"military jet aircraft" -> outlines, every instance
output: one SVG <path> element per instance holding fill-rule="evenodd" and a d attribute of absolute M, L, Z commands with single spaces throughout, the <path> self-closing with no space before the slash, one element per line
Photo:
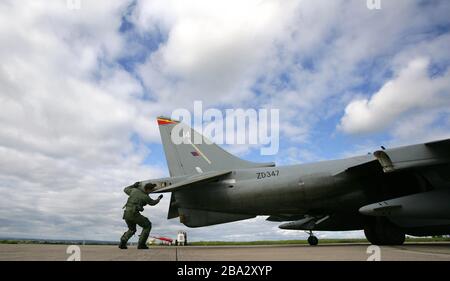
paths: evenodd
<path fill-rule="evenodd" d="M 344 159 L 289 166 L 277 166 L 273 163 L 256 163 L 247 161 L 234 156 L 215 144 L 205 141 L 200 144 L 194 142 L 201 135 L 184 123 L 163 117 L 157 119 L 170 174 L 168 178 L 154 179 L 138 182 L 142 185 L 155 183 L 154 193 L 171 192 L 168 219 L 179 217 L 181 223 L 189 227 L 201 227 L 248 219 L 263 215 L 270 221 L 283 222 L 279 227 L 283 229 L 302 230 L 310 234 L 308 241 L 310 245 L 318 245 L 318 239 L 313 235 L 313 231 L 335 231 L 364 230 L 366 237 L 373 245 L 399 245 L 405 242 L 405 235 L 422 236 L 450 234 L 450 139 L 389 149 L 383 148 L 370 154 Z M 178 124 L 185 130 L 183 143 L 175 144 L 171 137 L 172 131 Z"/>

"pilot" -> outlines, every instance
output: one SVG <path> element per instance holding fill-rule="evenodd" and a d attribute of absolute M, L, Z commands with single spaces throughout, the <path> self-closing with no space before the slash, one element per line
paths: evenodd
<path fill-rule="evenodd" d="M 146 217 L 140 214 L 144 209 L 144 206 L 149 205 L 153 206 L 159 203 L 163 197 L 162 193 L 155 201 L 149 195 L 155 188 L 157 184 L 150 183 L 143 185 L 138 182 L 125 188 L 124 192 L 129 196 L 126 204 L 124 207 L 125 211 L 124 212 L 123 217 L 129 229 L 121 236 L 119 247 L 121 249 L 127 249 L 127 242 L 136 232 L 136 224 L 143 228 L 138 243 L 138 249 L 148 249 L 146 242 L 150 233 L 152 224 Z"/>

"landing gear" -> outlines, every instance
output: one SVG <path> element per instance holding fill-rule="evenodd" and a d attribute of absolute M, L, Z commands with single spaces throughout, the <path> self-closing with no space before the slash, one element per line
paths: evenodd
<path fill-rule="evenodd" d="M 308 242 L 311 246 L 315 246 L 318 245 L 319 240 L 318 239 L 316 236 L 314 236 L 312 231 L 311 230 L 308 232 L 310 236 L 309 235 L 307 242 L 308 240 Z"/>
<path fill-rule="evenodd" d="M 364 231 L 366 237 L 369 242 L 375 245 L 402 245 L 405 240 L 405 234 L 402 230 L 387 219 L 382 217 L 376 217 L 374 218 L 368 218 L 365 226 Z"/>

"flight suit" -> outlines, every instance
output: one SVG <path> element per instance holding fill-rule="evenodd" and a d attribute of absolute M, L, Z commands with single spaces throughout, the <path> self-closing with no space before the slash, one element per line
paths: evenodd
<path fill-rule="evenodd" d="M 121 238 L 121 246 L 126 248 L 126 245 L 129 239 L 135 234 L 136 230 L 136 224 L 143 228 L 138 243 L 138 248 L 146 248 L 146 242 L 150 233 L 152 224 L 146 217 L 140 214 L 144 209 L 144 206 L 149 205 L 155 205 L 161 202 L 159 198 L 155 200 L 151 199 L 149 195 L 145 193 L 143 187 L 138 184 L 134 184 L 134 185 L 126 187 L 124 191 L 129 197 L 125 206 L 124 205 L 125 210 L 123 215 L 123 219 L 124 219 L 128 227 L 128 231 L 123 234 Z"/>

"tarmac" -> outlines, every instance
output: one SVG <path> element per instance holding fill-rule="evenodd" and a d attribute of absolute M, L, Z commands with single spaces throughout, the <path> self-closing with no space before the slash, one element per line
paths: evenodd
<path fill-rule="evenodd" d="M 369 247 L 371 244 L 327 244 L 315 246 L 303 245 L 242 246 L 154 246 L 147 250 L 137 250 L 136 247 L 131 247 L 127 250 L 121 250 L 114 246 L 105 245 L 93 246 L 89 245 L 79 246 L 79 257 L 81 261 L 363 261 L 376 258 L 383 261 L 450 261 L 450 243 L 415 243 L 398 246 L 391 246 Z M 0 261 L 64 261 L 74 258 L 74 253 L 78 251 L 65 245 L 19 244 L 0 244 Z"/>

